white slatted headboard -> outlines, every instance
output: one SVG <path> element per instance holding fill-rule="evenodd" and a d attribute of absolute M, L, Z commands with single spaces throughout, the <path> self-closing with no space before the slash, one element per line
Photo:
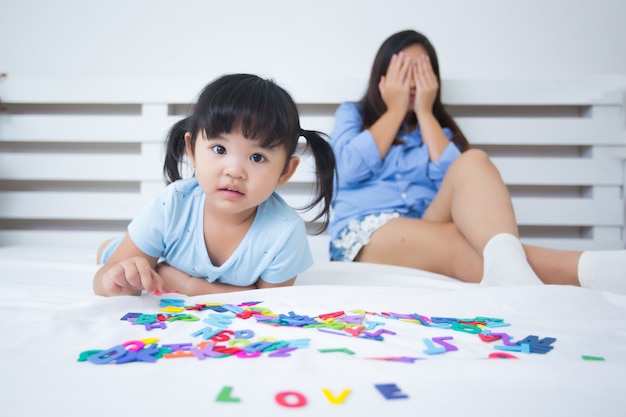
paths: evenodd
<path fill-rule="evenodd" d="M 208 80 L 119 80 L 103 82 L 98 80 L 69 80 L 52 84 L 43 80 L 13 79 L 9 76 L 0 83 L 0 97 L 6 110 L 0 114 L 0 245 L 24 244 L 28 245 L 97 246 L 102 241 L 124 231 L 128 222 L 145 202 L 163 187 L 161 168 L 163 153 L 162 142 L 169 127 L 184 115 Z M 625 78 L 562 80 L 443 80 L 443 99 L 473 145 L 487 151 L 500 169 L 513 197 L 521 234 L 525 242 L 558 248 L 585 249 L 624 248 L 625 207 L 624 202 L 626 139 L 624 116 Z M 290 91 L 300 106 L 303 128 L 330 132 L 333 125 L 333 113 L 339 103 L 360 98 L 366 84 L 364 80 L 296 81 L 277 81 Z M 281 192 L 293 206 L 303 206 L 307 201 L 313 179 L 309 162 L 305 160 L 295 177 Z M 312 237 L 316 259 L 326 259 L 327 236 Z"/>

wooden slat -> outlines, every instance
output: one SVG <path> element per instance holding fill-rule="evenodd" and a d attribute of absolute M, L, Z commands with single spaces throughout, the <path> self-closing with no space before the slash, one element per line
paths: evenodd
<path fill-rule="evenodd" d="M 609 124 L 589 118 L 572 118 L 554 119 L 532 118 L 472 118 L 460 117 L 456 120 L 471 144 L 496 144 L 505 145 L 509 144 L 536 145 L 625 145 L 623 127 L 618 123 Z"/>
<path fill-rule="evenodd" d="M 624 221 L 624 210 L 623 201 L 618 199 L 611 201 L 596 199 L 574 198 L 524 197 L 512 197 L 513 203 L 517 219 L 519 225 L 554 226 L 569 226 L 574 225 L 593 226 L 622 226 Z M 291 207 L 301 207 L 309 202 L 309 197 L 300 193 L 289 190 L 283 191 L 278 191 Z M 306 213 L 303 217 L 308 220 L 314 216 Z M 312 214 L 318 212 L 314 210 Z"/>
<path fill-rule="evenodd" d="M 523 225 L 573 225 L 622 226 L 624 221 L 624 206 L 621 200 L 608 201 L 597 199 L 540 198 L 513 198 L 513 202 L 518 224 Z"/>
<path fill-rule="evenodd" d="M 621 104 L 623 99 L 621 92 L 626 89 L 626 76 L 613 76 L 548 79 L 520 80 L 502 79 L 476 80 L 446 79 L 442 80 L 442 102 L 449 104 L 465 104 L 469 102 L 478 105 L 559 105 L 566 104 L 570 105 L 583 104 Z"/>
<path fill-rule="evenodd" d="M 587 158 L 521 158 L 495 157 L 491 159 L 499 170 L 505 183 L 509 185 L 564 185 L 579 186 L 602 185 L 614 185 L 618 186 L 622 184 L 623 163 L 620 159 L 599 160 Z"/>
<path fill-rule="evenodd" d="M 27 103 L 185 103 L 194 102 L 197 96 L 207 83 L 221 75 L 208 70 L 203 78 L 170 79 L 164 78 L 125 78 L 109 79 L 105 83 L 100 79 L 56 79 L 54 83 L 47 79 L 34 78 L 12 75 L 0 85 L 0 94 L 4 102 Z M 444 103 L 454 104 L 503 105 L 540 105 L 621 104 L 623 98 L 621 94 L 626 88 L 626 76 L 616 76 L 531 79 L 491 79 L 487 80 L 473 79 L 442 79 L 442 98 Z M 363 78 L 339 79 L 293 78 L 276 79 L 277 83 L 287 89 L 298 103 L 339 103 L 349 100 L 356 100 L 363 96 L 368 81 Z"/>
<path fill-rule="evenodd" d="M 147 203 L 152 196 L 142 195 L 137 193 L 133 193 L 53 192 L 0 192 L 0 218 L 11 219 L 77 219 L 130 220 Z"/>
<path fill-rule="evenodd" d="M 617 158 L 608 160 L 584 158 L 529 158 L 493 157 L 492 160 L 499 169 L 505 183 L 509 185 L 556 185 L 579 186 L 602 185 L 622 185 L 623 162 Z M 314 160 L 309 156 L 303 156 L 296 172 L 290 182 L 311 182 L 315 181 L 314 170 Z"/>
<path fill-rule="evenodd" d="M 0 179 L 11 180 L 69 181 L 127 181 L 158 180 L 162 179 L 161 170 L 161 161 L 141 155 L 62 155 L 35 154 L 0 154 Z"/>
<path fill-rule="evenodd" d="M 2 115 L 0 119 L 0 141 L 68 142 L 162 142 L 171 126 L 180 118 L 177 117 L 169 117 L 161 119 L 138 116 L 128 116 L 58 115 Z"/>
<path fill-rule="evenodd" d="M 66 146 L 60 147 L 53 147 L 46 152 L 40 152 L 37 145 L 15 152 L 0 153 L 0 179 L 13 180 L 72 181 L 152 181 L 162 179 L 163 147 L 162 143 L 144 143 L 142 144 L 128 144 L 138 146 L 116 152 L 115 146 L 110 152 L 106 146 L 99 146 L 94 149 L 88 146 L 78 152 L 74 152 Z"/>

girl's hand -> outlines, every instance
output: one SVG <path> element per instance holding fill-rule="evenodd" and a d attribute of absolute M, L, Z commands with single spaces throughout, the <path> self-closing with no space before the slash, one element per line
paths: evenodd
<path fill-rule="evenodd" d="M 416 90 L 415 95 L 415 99 L 413 104 L 413 108 L 419 121 L 420 115 L 432 113 L 434 103 L 439 87 L 438 81 L 433 69 L 429 58 L 426 54 L 418 58 L 412 69 L 412 75 Z"/>
<path fill-rule="evenodd" d="M 386 75 L 382 76 L 379 82 L 378 87 L 382 98 L 389 111 L 395 111 L 402 112 L 403 115 L 409 111 L 410 107 L 409 99 L 410 95 L 411 60 L 401 52 L 392 56 Z"/>
<path fill-rule="evenodd" d="M 106 271 L 102 276 L 102 287 L 111 295 L 124 295 L 139 294 L 143 289 L 152 294 L 163 291 L 163 280 L 152 268 L 149 261 L 145 258 L 140 256 L 136 256 L 125 260 L 116 264 Z"/>

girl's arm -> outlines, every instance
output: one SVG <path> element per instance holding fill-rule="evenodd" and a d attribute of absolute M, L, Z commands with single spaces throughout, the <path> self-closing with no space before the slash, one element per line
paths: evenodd
<path fill-rule="evenodd" d="M 93 281 L 93 285 L 94 293 L 98 295 L 110 296 L 115 295 L 139 295 L 143 289 L 150 293 L 155 293 L 163 290 L 163 283 L 161 278 L 154 270 L 157 262 L 157 258 L 150 257 L 143 253 L 126 234 L 119 246 L 103 266 L 97 271 Z"/>
<path fill-rule="evenodd" d="M 157 266 L 158 275 L 163 279 L 163 285 L 164 291 L 175 291 L 190 296 L 231 292 L 257 289 L 257 285 L 245 286 L 237 286 L 215 282 L 209 282 L 202 278 L 191 276 L 165 263 L 159 263 Z"/>
<path fill-rule="evenodd" d="M 293 286 L 295 283 L 297 277 L 294 277 L 290 279 L 281 283 L 276 284 L 272 283 L 269 283 L 260 278 L 256 281 L 257 288 L 265 288 L 282 287 Z"/>
<path fill-rule="evenodd" d="M 159 263 L 157 267 L 158 274 L 162 277 L 164 291 L 175 291 L 190 296 L 231 292 L 248 290 L 260 288 L 265 288 L 291 286 L 295 283 L 296 276 L 280 284 L 275 284 L 269 283 L 259 278 L 254 285 L 246 286 L 237 286 L 214 282 L 209 282 L 201 278 L 191 276 L 165 263 Z"/>
<path fill-rule="evenodd" d="M 450 143 L 443 130 L 433 113 L 433 106 L 439 87 L 438 82 L 433 70 L 428 56 L 425 55 L 419 58 L 412 71 L 412 75 L 416 86 L 415 102 L 413 104 L 422 138 L 428 149 L 430 160 L 434 162 L 439 160 L 445 149 Z"/>

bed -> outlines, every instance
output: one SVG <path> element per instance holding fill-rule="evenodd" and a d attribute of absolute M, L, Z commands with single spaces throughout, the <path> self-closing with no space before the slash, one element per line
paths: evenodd
<path fill-rule="evenodd" d="M 90 280 L 95 269 L 92 251 L 26 247 L 0 248 L 0 280 L 3 337 L 0 358 L 3 380 L 0 405 L 1 415 L 28 416 L 54 414 L 72 416 L 229 414 L 234 415 L 338 415 L 482 415 L 489 412 L 514 415 L 622 416 L 626 406 L 626 320 L 626 296 L 567 286 L 483 287 L 420 271 L 377 265 L 319 262 L 300 277 L 294 287 L 195 297 L 169 294 L 106 298 L 93 295 Z M 138 313 L 151 316 L 182 314 L 199 318 L 136 323 Z M 136 356 L 122 359 L 121 349 Z"/>
<path fill-rule="evenodd" d="M 5 113 L 0 113 L 0 286 L 2 317 L 0 415 L 30 416 L 49 414 L 72 416 L 228 414 L 275 416 L 418 415 L 447 416 L 492 414 L 521 415 L 622 416 L 626 407 L 626 295 L 564 286 L 485 287 L 418 270 L 370 264 L 331 263 L 326 255 L 327 235 L 310 237 L 316 264 L 299 277 L 294 287 L 194 297 L 177 294 L 106 298 L 93 295 L 91 287 L 97 244 L 121 232 L 137 210 L 163 186 L 160 172 L 161 142 L 167 127 L 181 116 L 206 80 L 120 80 L 105 87 L 87 80 L 48 85 L 39 80 L 7 79 L 0 86 Z M 472 142 L 492 155 L 511 191 L 524 242 L 569 249 L 624 249 L 624 145 L 623 100 L 625 79 L 575 80 L 444 80 L 444 100 Z M 303 127 L 329 131 L 335 106 L 346 98 L 357 97 L 364 82 L 280 80 L 294 95 L 301 109 Z M 294 207 L 306 203 L 312 179 L 305 160 L 291 184 L 280 191 Z"/>

